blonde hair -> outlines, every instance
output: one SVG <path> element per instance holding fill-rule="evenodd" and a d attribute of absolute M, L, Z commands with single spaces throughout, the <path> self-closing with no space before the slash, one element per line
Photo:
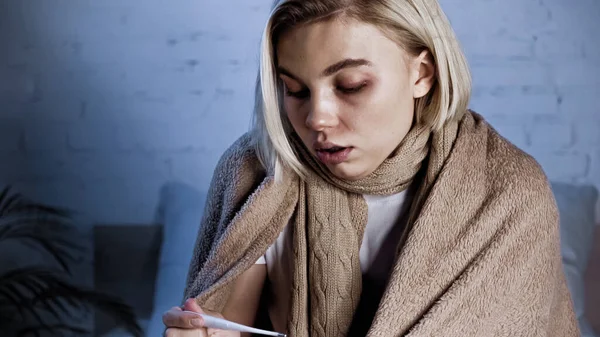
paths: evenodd
<path fill-rule="evenodd" d="M 268 171 L 274 174 L 277 180 L 281 177 L 283 165 L 286 165 L 298 174 L 304 176 L 306 169 L 293 150 L 288 137 L 291 131 L 291 126 L 283 113 L 282 100 L 282 86 L 277 76 L 275 51 L 277 40 L 282 33 L 295 26 L 342 16 L 354 19 L 377 26 L 404 49 L 408 53 L 416 56 L 425 49 L 430 52 L 436 67 L 436 82 L 427 95 L 415 100 L 415 111 L 416 121 L 428 125 L 435 131 L 443 127 L 446 122 L 460 117 L 466 110 L 470 99 L 471 89 L 471 77 L 468 65 L 450 23 L 436 0 L 275 0 L 273 9 L 263 32 L 260 53 L 259 73 L 256 81 L 255 102 L 252 131 L 259 160 Z"/>

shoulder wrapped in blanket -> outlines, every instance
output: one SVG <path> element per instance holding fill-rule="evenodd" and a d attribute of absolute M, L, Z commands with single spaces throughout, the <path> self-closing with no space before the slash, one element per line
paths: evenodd
<path fill-rule="evenodd" d="M 558 212 L 547 178 L 536 161 L 503 138 L 476 113 L 470 111 L 461 119 L 457 137 L 451 152 L 424 202 L 400 251 L 368 336 L 443 336 L 447 337 L 478 336 L 579 336 L 575 315 L 562 268 L 559 243 Z M 216 311 L 221 310 L 227 298 L 233 280 L 256 261 L 274 241 L 294 210 L 294 205 L 286 202 L 288 193 L 297 193 L 293 183 L 275 184 L 272 177 L 265 173 L 254 154 L 251 137 L 245 134 L 224 154 L 215 171 L 206 208 L 189 273 L 185 297 L 196 297 L 200 305 Z"/>

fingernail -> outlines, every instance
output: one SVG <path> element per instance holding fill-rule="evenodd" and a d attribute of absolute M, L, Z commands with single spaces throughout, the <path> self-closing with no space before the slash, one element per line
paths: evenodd
<path fill-rule="evenodd" d="M 202 325 L 202 320 L 200 319 L 193 319 L 190 321 L 192 326 L 198 327 L 202 327 L 203 323 Z"/>

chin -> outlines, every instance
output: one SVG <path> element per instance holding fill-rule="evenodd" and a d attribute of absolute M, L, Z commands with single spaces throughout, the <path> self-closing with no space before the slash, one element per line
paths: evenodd
<path fill-rule="evenodd" d="M 364 170 L 354 165 L 347 163 L 344 163 L 336 165 L 327 165 L 330 172 L 335 176 L 340 179 L 351 181 L 358 180 L 367 176 L 370 172 Z"/>

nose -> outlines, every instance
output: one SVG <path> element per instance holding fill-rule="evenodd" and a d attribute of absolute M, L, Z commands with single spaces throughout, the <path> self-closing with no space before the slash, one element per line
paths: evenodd
<path fill-rule="evenodd" d="M 313 130 L 318 131 L 322 131 L 328 128 L 333 128 L 339 123 L 336 106 L 334 102 L 325 98 L 320 98 L 315 95 L 312 99 L 311 105 L 311 109 L 307 116 L 305 123 L 307 127 Z"/>

